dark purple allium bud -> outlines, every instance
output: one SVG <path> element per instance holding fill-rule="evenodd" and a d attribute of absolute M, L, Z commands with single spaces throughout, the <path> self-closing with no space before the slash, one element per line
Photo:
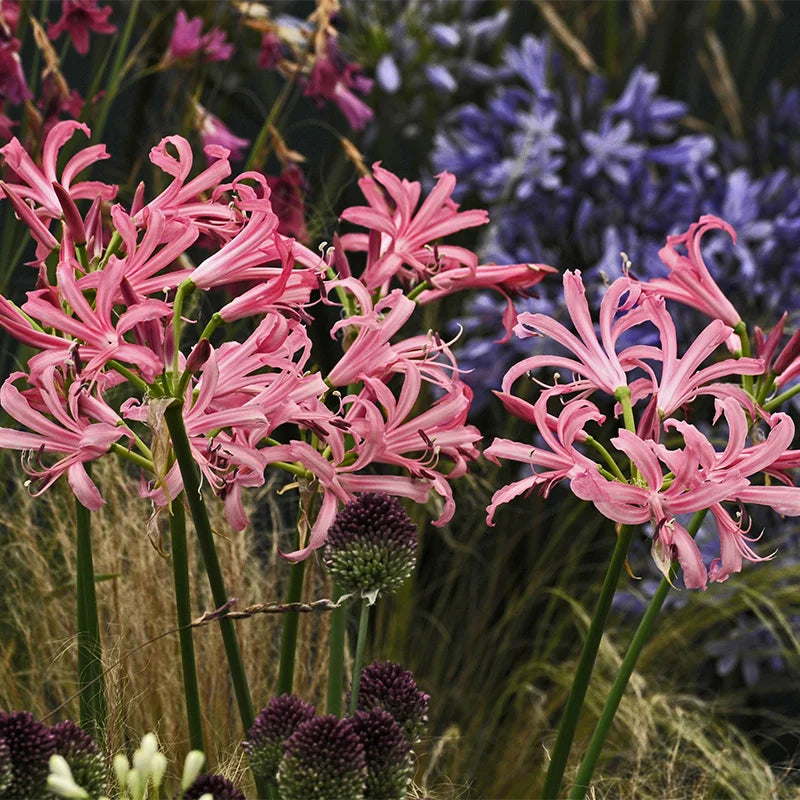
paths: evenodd
<path fill-rule="evenodd" d="M 8 749 L 11 763 L 11 784 L 4 796 L 16 798 L 37 798 L 47 796 L 46 780 L 49 773 L 49 759 L 55 752 L 55 737 L 47 725 L 38 721 L 31 713 L 23 711 L 8 713 L 0 712 L 0 739 L 4 739 Z"/>
<path fill-rule="evenodd" d="M 375 597 L 380 591 L 395 592 L 412 572 L 415 564 L 417 544 L 417 529 L 398 500 L 385 494 L 366 493 L 344 506 L 337 515 L 329 531 L 323 559 L 326 566 L 345 593 L 360 591 L 361 595 Z"/>
<path fill-rule="evenodd" d="M 0 738 L 0 797 L 5 797 L 6 790 L 10 787 L 13 776 L 13 771 L 10 750 L 4 738 Z"/>
<path fill-rule="evenodd" d="M 197 800 L 206 794 L 211 794 L 214 800 L 245 800 L 245 794 L 235 787 L 231 781 L 221 775 L 210 773 L 202 773 L 180 797 L 184 800 Z"/>
<path fill-rule="evenodd" d="M 86 790 L 91 797 L 98 797 L 105 794 L 105 760 L 96 743 L 84 730 L 71 720 L 66 720 L 52 727 L 51 731 L 55 738 L 55 753 L 64 757 L 69 765 L 76 784 Z"/>
<path fill-rule="evenodd" d="M 350 720 L 331 716 L 316 717 L 302 724 L 285 744 L 285 753 L 279 769 L 278 778 L 281 800 L 309 800 L 313 798 L 324 798 L 328 800 L 363 800 L 367 771 L 364 748 Z"/>
<path fill-rule="evenodd" d="M 284 694 L 272 699 L 266 707 L 259 713 L 247 734 L 248 738 L 242 745 L 247 755 L 251 769 L 256 776 L 274 781 L 284 752 L 284 742 L 297 730 L 300 725 L 314 717 L 316 713 L 315 707 L 294 695 Z"/>
<path fill-rule="evenodd" d="M 368 712 L 357 712 L 351 720 L 364 748 L 367 765 L 367 776 L 364 800 L 404 800 L 413 769 L 412 747 L 397 722 L 390 713 L 379 708 L 375 708 Z"/>
<path fill-rule="evenodd" d="M 201 338 L 192 350 L 186 360 L 186 369 L 189 373 L 194 374 L 198 372 L 208 359 L 211 353 L 211 348 L 210 341 L 206 338 Z"/>
<path fill-rule="evenodd" d="M 418 689 L 411 672 L 392 662 L 380 662 L 376 661 L 362 669 L 357 711 L 366 711 L 379 708 L 390 713 L 398 723 L 408 741 L 412 743 L 418 741 L 426 731 L 428 720 L 427 714 L 430 696 Z"/>

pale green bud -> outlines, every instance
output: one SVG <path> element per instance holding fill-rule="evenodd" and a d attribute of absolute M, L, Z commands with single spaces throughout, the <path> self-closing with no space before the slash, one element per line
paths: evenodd
<path fill-rule="evenodd" d="M 117 782 L 121 790 L 124 790 L 127 784 L 127 778 L 130 767 L 127 757 L 122 753 L 117 753 L 113 759 L 113 767 Z"/>
<path fill-rule="evenodd" d="M 192 750 L 187 754 L 184 765 L 183 774 L 181 782 L 181 789 L 183 793 L 192 785 L 197 778 L 205 762 L 205 757 L 203 752 L 198 750 Z"/>
<path fill-rule="evenodd" d="M 153 785 L 155 789 L 159 788 L 163 779 L 167 766 L 167 757 L 160 751 L 154 754 L 151 760 L 150 768 Z"/>

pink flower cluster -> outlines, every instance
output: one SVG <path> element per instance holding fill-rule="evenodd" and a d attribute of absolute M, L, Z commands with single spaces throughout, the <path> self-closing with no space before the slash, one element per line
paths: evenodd
<path fill-rule="evenodd" d="M 762 504 L 786 515 L 800 515 L 800 489 L 793 485 L 789 470 L 798 465 L 797 452 L 790 449 L 796 426 L 787 414 L 770 411 L 769 393 L 800 371 L 796 338 L 775 358 L 784 322 L 768 337 L 756 331 L 756 359 L 741 355 L 747 334 L 738 313 L 711 278 L 700 253 L 700 239 L 708 230 L 721 229 L 735 235 L 725 222 L 707 215 L 682 235 L 670 237 L 659 255 L 670 272 L 667 278 L 641 283 L 626 275 L 610 284 L 601 303 L 597 327 L 591 317 L 580 273 L 567 271 L 563 278 L 565 302 L 575 331 L 542 314 L 520 313 L 515 330 L 518 337 L 546 336 L 564 347 L 565 355 L 533 355 L 510 368 L 498 396 L 510 412 L 536 426 L 542 446 L 496 438 L 485 454 L 496 462 L 505 459 L 530 465 L 532 474 L 497 491 L 488 510 L 490 525 L 498 506 L 537 487 L 547 494 L 554 484 L 567 479 L 575 496 L 593 503 L 603 515 L 621 524 L 653 524 L 652 556 L 661 571 L 668 576 L 674 558 L 680 563 L 687 588 L 705 588 L 708 581 L 722 581 L 742 568 L 742 560 L 763 561 L 752 549 L 745 503 Z M 678 518 L 707 508 L 714 518 L 720 538 L 720 557 L 706 567 L 696 544 Z M 679 352 L 677 330 L 664 298 L 691 305 L 713 319 L 683 353 Z M 586 426 L 606 421 L 593 399 L 600 392 L 615 401 L 611 452 L 599 446 Z M 533 403 L 514 395 L 513 387 L 525 375 L 545 387 Z M 635 344 L 643 338 L 626 334 L 642 325 L 654 326 L 659 344 Z M 713 410 L 713 429 L 693 424 L 704 399 Z M 543 370 L 549 370 L 554 383 L 545 386 Z"/>
<path fill-rule="evenodd" d="M 447 345 L 434 333 L 402 337 L 401 331 L 417 307 L 400 287 L 441 294 L 474 284 L 509 291 L 502 267 L 480 267 L 470 251 L 443 246 L 437 257 L 434 239 L 486 220 L 483 212 L 458 212 L 449 197 L 453 181 L 447 174 L 415 214 L 420 188 L 376 168 L 393 201 L 379 200 L 375 183 L 363 182 L 372 210 L 352 209 L 343 216 L 369 233 L 343 235 L 323 257 L 281 233 L 266 179 L 254 171 L 230 178 L 229 150 L 219 146 L 206 147 L 207 166 L 193 176 L 193 154 L 187 141 L 178 136 L 167 137 L 151 150 L 150 161 L 167 176 L 165 189 L 149 201 L 141 184 L 128 208 L 116 202 L 116 186 L 78 180 L 81 169 L 108 156 L 103 145 L 86 146 L 57 171 L 58 151 L 77 132 L 90 133 L 80 122 L 60 122 L 50 132 L 38 165 L 14 138 L 0 153 L 14 176 L 1 190 L 37 241 L 38 284 L 20 308 L 0 296 L 0 325 L 35 351 L 25 371 L 13 374 L 0 389 L 0 403 L 21 429 L 0 428 L 0 446 L 20 450 L 36 495 L 64 473 L 80 502 L 94 510 L 104 502 L 84 465 L 112 450 L 142 468 L 141 494 L 163 506 L 180 493 L 183 481 L 173 460 L 163 412 L 179 403 L 194 458 L 208 486 L 224 501 L 229 522 L 237 531 L 247 524 L 241 495 L 246 487 L 263 486 L 269 465 L 291 472 L 306 495 L 318 498 L 307 541 L 287 558 L 302 559 L 321 544 L 339 506 L 363 491 L 381 491 L 426 503 L 431 491 L 441 498 L 440 524 L 452 518 L 454 506 L 449 480 L 462 476 L 478 453 L 479 431 L 466 422 L 471 397 Z M 342 346 L 341 355 L 325 375 L 318 367 L 308 330 L 313 306 L 339 306 L 340 319 L 329 332 Z M 183 299 L 202 292 L 205 328 L 187 319 Z M 201 236 L 212 249 L 195 265 L 186 253 Z M 232 338 L 227 324 L 247 318 L 253 321 L 244 337 Z M 366 248 L 366 266 L 357 277 L 349 258 Z M 525 289 L 542 279 L 547 269 L 527 269 Z M 516 286 L 517 266 L 507 268 Z"/>

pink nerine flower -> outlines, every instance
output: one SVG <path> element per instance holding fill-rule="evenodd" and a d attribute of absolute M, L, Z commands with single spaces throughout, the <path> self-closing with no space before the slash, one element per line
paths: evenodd
<path fill-rule="evenodd" d="M 48 37 L 52 40 L 56 40 L 63 32 L 67 31 L 71 37 L 76 51 L 84 56 L 89 50 L 89 30 L 98 33 L 115 33 L 117 29 L 114 25 L 108 22 L 108 17 L 112 13 L 112 9 L 109 5 L 101 9 L 97 5 L 98 0 L 62 0 L 62 16 L 58 21 L 48 27 Z"/>
<path fill-rule="evenodd" d="M 464 248 L 444 245 L 437 248 L 435 254 L 431 244 L 437 239 L 467 228 L 485 224 L 488 220 L 487 212 L 480 210 L 458 212 L 458 205 L 450 198 L 456 182 L 455 176 L 445 172 L 440 174 L 432 191 L 415 212 L 421 193 L 420 183 L 400 179 L 377 163 L 373 165 L 374 179 L 368 176 L 359 179 L 359 187 L 370 205 L 347 208 L 340 218 L 369 229 L 371 234 L 345 234 L 341 239 L 344 250 L 367 252 L 367 267 L 359 279 L 371 290 L 388 284 L 395 275 L 407 282 L 414 278 L 425 279 L 435 265 L 436 257 L 454 262 L 448 266 L 462 265 L 474 269 L 478 263 L 477 256 Z M 376 182 L 383 186 L 393 202 L 391 207 Z"/>
<path fill-rule="evenodd" d="M 97 488 L 88 475 L 83 465 L 105 454 L 113 443 L 130 433 L 122 426 L 122 420 L 103 402 L 89 393 L 84 385 L 76 381 L 65 388 L 63 375 L 51 367 L 41 374 L 39 387 L 23 394 L 13 384 L 27 375 L 17 372 L 12 374 L 0 388 L 0 403 L 7 414 L 27 428 L 27 432 L 0 427 L 0 447 L 28 451 L 32 454 L 25 464 L 26 471 L 36 482 L 35 495 L 41 494 L 61 475 L 66 473 L 69 484 L 79 501 L 90 510 L 97 510 L 104 502 Z M 42 462 L 42 455 L 51 453 L 62 454 L 61 458 L 48 467 Z"/>
<path fill-rule="evenodd" d="M 546 355 L 540 355 L 525 359 L 511 368 L 504 377 L 502 385 L 503 393 L 508 394 L 514 382 L 525 373 L 545 366 L 566 370 L 574 374 L 572 382 L 564 385 L 564 391 L 602 390 L 613 396 L 617 389 L 628 385 L 627 371 L 638 364 L 642 349 L 635 347 L 628 348 L 618 356 L 615 345 L 621 333 L 648 319 L 644 309 L 636 306 L 640 291 L 638 285 L 626 278 L 619 278 L 610 286 L 601 303 L 599 324 L 600 336 L 599 341 L 590 314 L 580 271 L 564 272 L 563 282 L 566 307 L 575 328 L 577 336 L 560 323 L 545 314 L 521 313 L 514 331 L 521 338 L 540 335 L 547 336 L 570 350 L 576 358 Z M 620 312 L 628 312 L 618 319 Z"/>
<path fill-rule="evenodd" d="M 199 17 L 190 19 L 183 9 L 179 9 L 176 16 L 175 25 L 165 59 L 167 63 L 188 58 L 199 52 L 203 61 L 211 62 L 228 60 L 233 52 L 233 46 L 227 42 L 224 31 L 218 28 L 213 28 L 204 35 L 201 35 L 203 20 Z"/>
<path fill-rule="evenodd" d="M 671 272 L 667 279 L 654 279 L 643 285 L 645 291 L 653 291 L 667 298 L 673 299 L 698 309 L 713 319 L 720 319 L 733 329 L 741 320 L 741 316 L 714 281 L 703 260 L 700 248 L 701 237 L 710 230 L 725 230 L 736 242 L 736 233 L 729 224 L 712 215 L 704 215 L 697 223 L 693 223 L 685 233 L 667 237 L 667 244 L 659 252 L 659 257 Z M 685 246 L 687 255 L 678 254 L 677 246 Z"/>

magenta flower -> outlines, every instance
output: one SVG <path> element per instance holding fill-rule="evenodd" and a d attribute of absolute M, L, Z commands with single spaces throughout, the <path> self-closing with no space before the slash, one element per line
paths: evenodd
<path fill-rule="evenodd" d="M 175 20 L 175 25 L 164 61 L 168 64 L 199 54 L 199 59 L 206 62 L 225 61 L 229 59 L 233 53 L 233 45 L 227 42 L 225 32 L 218 28 L 213 28 L 205 34 L 201 34 L 203 23 L 202 17 L 189 18 L 184 9 L 178 9 Z"/>
<path fill-rule="evenodd" d="M 109 5 L 101 9 L 97 5 L 98 0 L 62 0 L 62 17 L 55 23 L 48 26 L 48 37 L 54 41 L 65 31 L 69 33 L 76 51 L 82 55 L 87 54 L 89 47 L 89 31 L 105 34 L 115 33 L 117 28 L 107 21 L 113 10 Z"/>
<path fill-rule="evenodd" d="M 353 91 L 366 95 L 371 89 L 374 82 L 362 74 L 360 66 L 346 62 L 339 49 L 335 39 L 330 35 L 326 39 L 326 53 L 318 54 L 305 88 L 304 93 L 321 105 L 325 101 L 333 101 L 346 117 L 350 126 L 355 130 L 362 130 L 375 114 Z"/>
<path fill-rule="evenodd" d="M 0 388 L 0 404 L 9 415 L 29 430 L 24 432 L 0 427 L 0 447 L 26 451 L 30 454 L 24 462 L 25 470 L 36 482 L 35 495 L 42 494 L 61 474 L 66 474 L 69 483 L 78 500 L 90 510 L 97 510 L 104 502 L 96 486 L 88 476 L 83 464 L 104 455 L 112 444 L 124 436 L 131 437 L 119 417 L 100 399 L 91 395 L 84 384 L 76 380 L 66 386 L 63 375 L 51 366 L 39 375 L 39 386 L 23 394 L 13 385 L 21 378 L 29 378 L 24 373 L 14 372 Z M 51 453 L 60 454 L 61 458 L 48 467 L 42 461 L 42 455 Z"/>
<path fill-rule="evenodd" d="M 19 40 L 0 31 L 0 95 L 12 103 L 17 104 L 22 103 L 31 98 L 32 96 L 25 77 L 19 55 L 21 44 Z"/>
<path fill-rule="evenodd" d="M 685 233 L 667 237 L 667 244 L 659 252 L 659 257 L 671 272 L 667 279 L 653 279 L 642 286 L 645 291 L 653 291 L 666 298 L 673 299 L 698 309 L 713 319 L 720 319 L 733 329 L 741 320 L 741 316 L 714 281 L 703 260 L 700 248 L 701 237 L 710 230 L 725 230 L 736 242 L 736 233 L 729 224 L 712 215 L 704 215 L 697 223 L 693 223 Z M 680 245 L 686 248 L 686 255 L 679 254 L 677 249 Z"/>
<path fill-rule="evenodd" d="M 249 146 L 250 140 L 239 137 L 232 133 L 220 119 L 206 110 L 201 104 L 195 102 L 196 120 L 203 148 L 213 145 L 223 147 L 230 151 L 230 158 L 235 161 L 241 161 L 244 157 L 244 149 Z"/>

